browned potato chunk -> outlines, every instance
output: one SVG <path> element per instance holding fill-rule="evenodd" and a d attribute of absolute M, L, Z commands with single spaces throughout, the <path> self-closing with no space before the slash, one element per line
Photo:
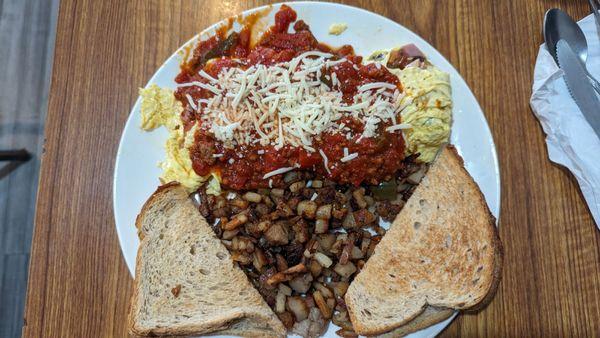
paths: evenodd
<path fill-rule="evenodd" d="M 311 283 L 313 279 L 312 275 L 309 273 L 305 273 L 307 274 L 300 275 L 294 278 L 289 281 L 289 284 L 292 289 L 298 293 L 303 294 L 307 292 L 310 289 Z"/>
<path fill-rule="evenodd" d="M 307 318 L 309 313 L 309 309 L 303 298 L 298 296 L 287 297 L 286 307 L 289 311 L 293 313 L 296 321 L 301 321 Z"/>
<path fill-rule="evenodd" d="M 376 221 L 376 216 L 372 213 L 366 209 L 361 209 L 359 210 L 354 212 L 353 214 L 355 221 L 356 226 L 361 227 L 367 226 Z"/>
<path fill-rule="evenodd" d="M 279 246 L 288 244 L 289 240 L 287 227 L 280 222 L 279 222 L 270 226 L 264 233 L 264 237 L 269 244 L 275 246 Z"/>
<path fill-rule="evenodd" d="M 287 330 L 291 330 L 295 323 L 294 316 L 292 313 L 285 311 L 287 312 L 279 313 L 277 314 L 279 318 Z"/>
<path fill-rule="evenodd" d="M 297 208 L 297 214 L 308 219 L 315 219 L 317 209 L 317 205 L 316 202 L 308 200 L 304 200 L 299 202 Z"/>

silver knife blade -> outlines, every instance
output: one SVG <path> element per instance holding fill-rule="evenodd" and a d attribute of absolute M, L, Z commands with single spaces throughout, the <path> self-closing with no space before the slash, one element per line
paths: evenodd
<path fill-rule="evenodd" d="M 557 56 L 560 68 L 563 70 L 566 83 L 571 95 L 596 134 L 600 139 L 600 102 L 587 76 L 584 66 L 581 61 L 573 51 L 570 46 L 566 41 L 561 39 L 557 44 Z"/>

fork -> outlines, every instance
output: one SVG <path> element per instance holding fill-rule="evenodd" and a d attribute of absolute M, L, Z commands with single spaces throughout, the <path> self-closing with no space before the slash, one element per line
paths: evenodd
<path fill-rule="evenodd" d="M 600 34 L 600 14 L 599 10 L 600 6 L 600 0 L 588 0 L 589 3 L 592 9 L 593 15 L 594 13 L 597 29 L 597 33 Z"/>

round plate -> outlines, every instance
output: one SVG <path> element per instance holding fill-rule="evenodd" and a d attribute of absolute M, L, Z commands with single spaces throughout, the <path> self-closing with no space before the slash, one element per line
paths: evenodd
<path fill-rule="evenodd" d="M 354 47 L 357 54 L 365 56 L 376 50 L 386 49 L 413 42 L 425 53 L 433 64 L 450 74 L 453 95 L 453 121 L 451 143 L 455 145 L 464 160 L 466 168 L 481 188 L 492 213 L 497 218 L 499 214 L 500 188 L 500 175 L 494 142 L 484 115 L 476 99 L 461 76 L 445 58 L 427 42 L 411 31 L 399 24 L 379 15 L 357 8 L 338 4 L 309 2 L 295 2 L 288 5 L 296 11 L 299 18 L 307 22 L 316 38 L 332 46 L 350 44 Z M 133 107 L 124 129 L 117 154 L 114 176 L 113 197 L 116 227 L 122 251 L 130 273 L 134 273 L 136 255 L 139 242 L 134 224 L 135 219 L 143 204 L 160 183 L 158 179 L 161 173 L 156 164 L 165 158 L 164 144 L 168 133 L 163 127 L 151 132 L 145 132 L 140 129 L 140 98 Z M 176 88 L 174 79 L 178 72 L 183 48 L 211 36 L 224 21 L 210 27 L 189 41 L 163 63 L 146 85 L 155 84 L 162 87 Z M 447 326 L 454 316 L 447 320 L 410 335 L 410 337 L 429 337 L 434 336 Z M 333 23 L 348 23 L 348 29 L 339 36 L 329 35 L 328 28 Z M 280 5 L 273 5 L 273 9 L 265 19 L 269 25 L 273 23 L 274 15 Z M 336 328 L 332 323 L 325 336 L 334 337 Z M 245 11 L 242 15 L 246 15 L 266 8 L 266 6 Z"/>

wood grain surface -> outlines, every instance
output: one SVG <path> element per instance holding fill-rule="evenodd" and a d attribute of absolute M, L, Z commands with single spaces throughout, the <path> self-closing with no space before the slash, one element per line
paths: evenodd
<path fill-rule="evenodd" d="M 126 335 L 126 316 L 132 279 L 121 255 L 114 225 L 111 194 L 114 161 L 120 135 L 137 93 L 163 61 L 184 42 L 209 25 L 223 18 L 265 3 L 261 1 L 124 1 L 62 0 L 60 8 L 46 135 L 45 153 L 43 157 L 26 310 L 24 337 L 120 337 Z M 442 336 L 600 336 L 600 233 L 595 227 L 573 176 L 548 160 L 543 133 L 529 107 L 534 63 L 542 39 L 541 27 L 544 10 L 559 6 L 578 19 L 588 14 L 587 1 L 408 0 L 404 1 L 352 1 L 348 3 L 383 15 L 404 25 L 429 41 L 459 70 L 480 102 L 494 135 L 501 164 L 502 186 L 500 229 L 506 252 L 503 279 L 498 294 L 487 308 L 475 314 L 461 315 L 443 332 Z"/>

